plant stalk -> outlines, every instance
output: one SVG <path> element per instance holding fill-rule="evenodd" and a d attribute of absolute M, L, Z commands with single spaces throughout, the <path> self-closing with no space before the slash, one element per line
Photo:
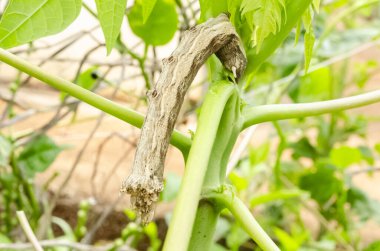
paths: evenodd
<path fill-rule="evenodd" d="M 380 90 L 350 97 L 342 98 L 333 100 L 316 102 L 295 104 L 278 104 L 249 107 L 243 112 L 244 122 L 243 129 L 244 129 L 255 124 L 271 121 L 299 118 L 321 115 L 323 114 L 337 112 L 359 107 L 364 106 L 378 102 L 380 102 Z"/>
<path fill-rule="evenodd" d="M 138 128 L 141 128 L 144 121 L 144 115 L 126 107 L 109 100 L 103 97 L 85 89 L 66 80 L 51 74 L 32 64 L 5 50 L 0 48 L 0 60 L 9 65 L 40 80 L 45 83 L 78 99 L 107 113 L 113 116 Z M 191 147 L 191 139 L 185 135 L 177 131 L 172 133 L 171 144 L 178 148 L 185 156 Z"/>
<path fill-rule="evenodd" d="M 248 208 L 245 205 L 231 190 L 231 188 L 222 188 L 222 192 L 215 191 L 206 194 L 203 196 L 211 201 L 215 201 L 216 204 L 222 205 L 228 209 L 232 213 L 236 220 L 240 223 L 242 227 L 253 240 L 265 251 L 281 251 L 277 246 L 271 239 L 265 231 L 255 219 Z"/>
<path fill-rule="evenodd" d="M 176 205 L 163 249 L 165 251 L 187 251 L 197 210 L 204 179 L 207 169 L 217 132 L 218 126 L 224 110 L 225 105 L 236 87 L 231 83 L 226 81 L 222 81 L 212 86 L 207 94 L 202 108 L 192 146 L 187 160 L 185 172 L 179 193 Z"/>

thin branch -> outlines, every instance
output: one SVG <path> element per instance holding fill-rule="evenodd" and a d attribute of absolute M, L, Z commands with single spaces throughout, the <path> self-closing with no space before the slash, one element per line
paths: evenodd
<path fill-rule="evenodd" d="M 216 191 L 212 191 L 205 194 L 202 197 L 220 204 L 227 208 L 233 215 L 250 237 L 265 251 L 281 251 L 256 220 L 250 211 L 247 207 L 234 193 L 231 188 L 222 188 L 222 192 Z"/>
<path fill-rule="evenodd" d="M 348 170 L 347 175 L 352 176 L 364 173 L 376 172 L 380 172 L 380 167 L 368 167 L 368 168 L 356 170 L 349 171 Z"/>
<path fill-rule="evenodd" d="M 245 122 L 242 128 L 246 128 L 252 125 L 270 121 L 284 120 L 286 119 L 301 118 L 311 116 L 315 116 L 324 114 L 337 112 L 359 107 L 364 106 L 378 102 L 380 102 L 380 90 L 376 90 L 368 93 L 349 97 L 326 101 L 308 103 L 292 104 L 283 104 L 265 105 L 252 107 L 248 107 L 243 114 Z"/>
<path fill-rule="evenodd" d="M 24 212 L 22 211 L 17 211 L 16 214 L 19 221 L 24 232 L 28 239 L 31 243 L 32 247 L 37 251 L 43 251 L 43 250 L 37 239 L 32 230 Z"/>
<path fill-rule="evenodd" d="M 144 116 L 137 112 L 107 99 L 70 82 L 66 80 L 51 74 L 32 64 L 0 48 L 0 60 L 32 76 L 53 87 L 87 103 L 111 115 L 136 127 L 141 128 L 144 120 Z M 174 131 L 171 139 L 171 143 L 183 152 L 187 153 L 191 144 L 191 139 L 187 136 L 177 131 Z"/>
<path fill-rule="evenodd" d="M 102 246 L 95 246 L 78 243 L 76 243 L 64 240 L 56 239 L 52 239 L 54 240 L 44 240 L 39 242 L 39 245 L 46 248 L 57 247 L 64 247 L 71 248 L 75 250 L 86 251 L 106 251 L 111 249 L 114 245 L 110 244 Z M 34 247 L 32 243 L 14 243 L 8 244 L 0 243 L 0 250 L 5 250 L 9 249 L 14 250 L 29 250 Z M 124 246 L 120 248 L 119 247 L 118 251 L 136 251 L 135 249 L 128 247 Z"/>

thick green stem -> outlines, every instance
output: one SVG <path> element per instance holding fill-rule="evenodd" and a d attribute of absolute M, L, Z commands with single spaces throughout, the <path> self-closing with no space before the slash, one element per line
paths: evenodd
<path fill-rule="evenodd" d="M 163 249 L 165 251 L 187 251 L 196 214 L 204 179 L 219 125 L 220 120 L 222 116 L 225 105 L 235 89 L 234 85 L 226 81 L 222 81 L 213 86 L 208 93 L 204 102 L 199 119 L 198 125 L 186 165 L 184 177 L 181 186 L 171 222 Z"/>
<path fill-rule="evenodd" d="M 24 60 L 0 48 L 0 60 L 9 65 L 36 78 L 49 85 L 72 96 L 97 108 L 136 127 L 141 128 L 145 117 L 141 114 L 126 107 L 111 101 L 103 97 L 85 89 L 66 80 L 48 73 L 40 68 L 31 64 Z M 186 155 L 190 148 L 191 144 L 191 139 L 178 131 L 175 131 L 172 136 L 171 143 L 172 144 L 179 149 Z"/>
<path fill-rule="evenodd" d="M 209 187 L 217 187 L 224 183 L 226 176 L 226 168 L 230 154 L 240 132 L 242 123 L 240 110 L 241 106 L 238 90 L 236 89 L 234 93 L 229 99 L 226 105 L 225 105 L 222 117 L 219 123 L 219 127 L 217 131 L 217 137 L 214 142 L 210 160 L 208 164 L 207 171 L 204 179 L 202 191 Z M 207 201 L 204 200 L 199 203 L 198 209 L 193 228 L 192 236 L 190 240 L 189 251 L 209 250 L 213 242 L 213 238 L 219 214 L 221 208 L 219 208 Z"/>
<path fill-rule="evenodd" d="M 214 205 L 205 200 L 201 200 L 199 204 L 194 224 L 188 251 L 197 251 L 202 250 L 206 251 L 210 249 L 213 242 L 213 238 L 219 216 L 220 209 L 219 211 Z"/>
<path fill-rule="evenodd" d="M 363 94 L 349 97 L 326 101 L 308 103 L 292 104 L 283 104 L 265 105 L 252 107 L 248 107 L 243 113 L 244 121 L 243 129 L 255 124 L 271 121 L 283 120 L 286 119 L 299 118 L 311 116 L 315 116 L 323 114 L 337 112 L 359 107 L 364 106 L 378 102 L 380 102 L 380 90 L 378 90 Z"/>
<path fill-rule="evenodd" d="M 231 190 L 231 188 L 222 188 L 221 191 L 210 192 L 204 195 L 204 197 L 214 202 L 227 208 L 232 213 L 236 220 L 240 223 L 242 227 L 253 240 L 265 251 L 280 251 L 280 250 L 258 223 L 253 216 L 250 211 L 245 205 Z"/>

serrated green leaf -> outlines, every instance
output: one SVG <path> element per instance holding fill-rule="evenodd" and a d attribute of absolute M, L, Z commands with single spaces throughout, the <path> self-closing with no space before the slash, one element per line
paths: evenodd
<path fill-rule="evenodd" d="M 285 0 L 259 0 L 255 1 L 247 0 L 243 0 L 241 10 L 242 10 L 241 14 L 246 16 L 252 16 L 253 18 L 251 25 L 252 25 L 254 30 L 252 38 L 254 48 L 256 45 L 256 52 L 260 51 L 262 43 L 266 37 L 267 37 L 271 34 L 276 34 L 279 30 L 281 26 L 283 17 L 283 10 L 285 14 Z"/>
<path fill-rule="evenodd" d="M 82 1 L 78 0 L 10 0 L 2 16 L 0 23 L 0 47 L 5 48 L 10 48 L 30 42 L 42 37 L 58 33 L 63 30 L 73 22 L 79 14 L 80 12 Z"/>
<path fill-rule="evenodd" d="M 173 0 L 157 0 L 157 1 L 148 19 L 144 24 L 143 19 L 143 14 L 142 5 L 140 1 L 135 2 L 128 16 L 129 23 L 133 33 L 140 37 L 147 44 L 155 46 L 163 45 L 169 42 L 173 37 L 177 29 L 178 20 L 177 15 L 176 8 Z"/>
<path fill-rule="evenodd" d="M 144 0 L 142 1 L 143 17 L 143 23 L 145 24 L 149 17 L 157 1 L 158 0 Z"/>
<path fill-rule="evenodd" d="M 33 177 L 36 173 L 45 171 L 53 162 L 59 154 L 63 149 L 62 147 L 58 146 L 46 135 L 42 135 L 29 142 L 24 148 L 21 152 L 17 158 L 17 162 L 20 168 L 24 171 L 27 176 Z"/>
<path fill-rule="evenodd" d="M 98 18 L 100 22 L 103 33 L 105 38 L 107 51 L 107 55 L 110 53 L 115 44 L 116 40 L 120 33 L 120 29 L 122 24 L 127 2 L 127 0 L 95 0 L 98 14 Z M 144 2 L 150 2 L 145 0 Z"/>

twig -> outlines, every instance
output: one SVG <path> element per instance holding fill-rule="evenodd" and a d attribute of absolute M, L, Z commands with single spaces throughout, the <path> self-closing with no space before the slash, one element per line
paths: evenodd
<path fill-rule="evenodd" d="M 95 246 L 79 243 L 72 242 L 64 240 L 56 239 L 52 239 L 54 240 L 43 240 L 39 242 L 39 245 L 46 248 L 51 247 L 64 247 L 71 248 L 75 250 L 86 251 L 106 251 L 112 248 L 114 244 L 110 244 L 102 246 Z M 9 249 L 16 250 L 29 250 L 34 247 L 32 243 L 14 243 L 8 244 L 0 243 L 0 250 L 5 250 Z M 118 251 L 136 251 L 136 250 L 130 247 L 125 246 L 118 248 Z"/>
<path fill-rule="evenodd" d="M 378 172 L 380 171 L 380 167 L 368 167 L 368 168 L 357 170 L 355 170 L 347 172 L 347 175 L 352 176 L 364 173 L 374 172 Z"/>
<path fill-rule="evenodd" d="M 131 175 L 123 183 L 121 192 L 128 192 L 131 196 L 132 205 L 139 213 L 144 224 L 153 219 L 155 203 L 159 198 L 158 194 L 163 190 L 163 179 L 164 163 L 169 144 L 169 140 L 171 135 L 186 93 L 197 72 L 204 63 L 215 52 L 227 70 L 234 73 L 235 77 L 239 78 L 245 70 L 246 59 L 241 47 L 239 38 L 234 28 L 225 14 L 222 14 L 216 18 L 194 27 L 187 31 L 171 56 L 163 60 L 163 69 L 155 86 L 148 94 L 149 103 L 147 115 L 141 133 L 139 144 L 137 148 Z"/>
<path fill-rule="evenodd" d="M 43 251 L 43 250 L 37 239 L 32 230 L 24 212 L 22 211 L 16 211 L 16 214 L 19 221 L 24 232 L 28 239 L 31 243 L 32 247 L 37 251 Z"/>

